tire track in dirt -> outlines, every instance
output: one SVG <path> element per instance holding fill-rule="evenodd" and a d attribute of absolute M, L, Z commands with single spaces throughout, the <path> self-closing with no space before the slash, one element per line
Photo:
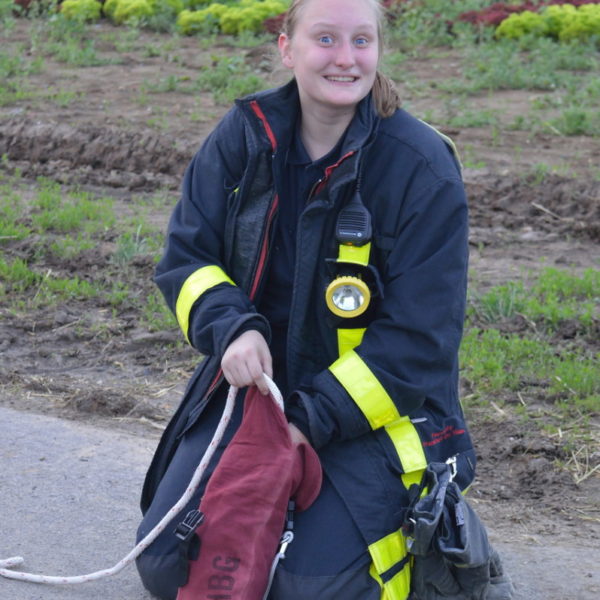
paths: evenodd
<path fill-rule="evenodd" d="M 185 168 L 191 156 L 191 150 L 178 148 L 175 139 L 169 136 L 159 136 L 153 132 L 145 131 L 140 133 L 93 126 L 76 127 L 63 123 L 33 121 L 14 118 L 0 123 L 0 155 L 4 155 L 21 169 L 22 174 L 28 177 L 44 176 L 53 178 L 63 183 L 79 183 L 144 190 L 162 187 L 173 188 L 178 186 Z"/>
<path fill-rule="evenodd" d="M 138 132 L 92 126 L 78 127 L 64 123 L 35 121 L 27 119 L 13 118 L 0 122 L 0 155 L 5 155 L 27 177 L 47 176 L 63 183 L 74 183 L 144 191 L 161 188 L 178 189 L 185 169 L 197 147 L 181 147 L 175 136 L 159 135 L 149 130 Z M 472 227 L 502 227 L 512 231 L 533 225 L 538 230 L 600 241 L 600 181 L 588 178 L 572 179 L 550 174 L 537 182 L 534 177 L 508 176 L 486 171 L 480 172 L 466 169 L 465 180 L 470 203 Z"/>

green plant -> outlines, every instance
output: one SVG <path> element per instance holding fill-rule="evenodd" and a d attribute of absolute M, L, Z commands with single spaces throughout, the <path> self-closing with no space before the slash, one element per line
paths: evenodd
<path fill-rule="evenodd" d="M 213 62 L 211 66 L 203 69 L 196 82 L 198 89 L 202 91 L 211 91 L 216 103 L 230 103 L 237 98 L 257 91 L 264 88 L 265 82 L 259 76 L 255 75 L 241 57 L 224 57 L 212 56 Z"/>
<path fill-rule="evenodd" d="M 78 277 L 62 278 L 56 278 L 50 268 L 42 274 L 31 268 L 24 260 L 17 258 L 11 261 L 0 258 L 0 279 L 2 283 L 0 289 L 0 297 L 13 295 L 15 302 L 19 304 L 19 296 L 25 295 L 25 304 L 29 306 L 52 305 L 58 300 L 71 299 L 82 299 L 94 297 L 98 294 L 98 289 L 89 282 Z"/>
<path fill-rule="evenodd" d="M 14 24 L 13 13 L 16 9 L 15 4 L 13 0 L 0 0 L 0 22 L 6 27 L 10 27 Z"/>
<path fill-rule="evenodd" d="M 497 38 L 519 39 L 528 36 L 538 37 L 549 36 L 562 42 L 569 42 L 587 40 L 595 38 L 600 40 L 600 6 L 596 4 L 589 4 L 576 7 L 569 4 L 545 6 L 539 13 L 527 11 L 511 15 L 498 26 L 495 32 Z"/>
<path fill-rule="evenodd" d="M 183 10 L 178 16 L 176 25 L 179 31 L 185 35 L 206 34 L 218 31 L 220 19 L 222 15 L 227 9 L 226 5 L 219 3 L 213 3 L 207 7 L 197 11 Z"/>
<path fill-rule="evenodd" d="M 445 122 L 447 126 L 464 128 L 462 127 L 486 127 L 497 126 L 499 122 L 498 110 L 479 110 L 467 109 L 463 112 L 449 117 Z"/>
<path fill-rule="evenodd" d="M 138 225 L 135 233 L 126 232 L 119 237 L 117 241 L 117 247 L 111 258 L 112 262 L 122 267 L 129 263 L 137 256 L 148 253 L 148 241 L 141 236 L 142 225 Z"/>
<path fill-rule="evenodd" d="M 228 45 L 235 48 L 253 48 L 264 44 L 268 44 L 272 42 L 273 36 L 270 34 L 264 34 L 246 30 L 235 37 L 230 38 L 226 40 Z"/>
<path fill-rule="evenodd" d="M 0 280 L 2 283 L 2 294 L 7 294 L 11 292 L 19 293 L 23 292 L 38 282 L 41 277 L 31 270 L 23 259 L 17 258 L 11 261 L 5 259 L 0 256 Z"/>
<path fill-rule="evenodd" d="M 106 16 L 118 24 L 149 25 L 153 28 L 160 31 L 169 31 L 175 18 L 184 8 L 183 0 L 106 0 L 103 6 L 103 11 Z"/>
<path fill-rule="evenodd" d="M 102 4 L 96 0 L 64 0 L 60 6 L 61 13 L 67 18 L 80 21 L 94 21 L 100 19 Z"/>
<path fill-rule="evenodd" d="M 18 193 L 8 185 L 3 185 L 0 189 L 0 244 L 6 243 L 12 240 L 18 240 L 26 238 L 30 233 L 30 229 L 25 223 L 23 219 L 23 207 Z"/>
<path fill-rule="evenodd" d="M 258 33 L 262 32 L 262 24 L 265 19 L 281 13 L 288 9 L 288 2 L 281 0 L 241 0 L 234 4 L 230 4 L 215 2 L 199 10 L 185 10 L 180 13 L 177 20 L 177 27 L 181 33 L 189 35 L 219 31 L 226 34 L 239 35 L 245 32 Z"/>
<path fill-rule="evenodd" d="M 219 22 L 221 31 L 226 34 L 238 35 L 245 31 L 257 32 L 261 31 L 263 22 L 266 18 L 277 15 L 283 12 L 287 9 L 287 3 L 276 0 L 240 0 L 239 5 L 231 5 L 221 16 Z"/>
<path fill-rule="evenodd" d="M 146 17 L 150 17 L 153 13 L 153 9 L 151 3 L 147 0 L 108 0 L 104 6 L 105 14 L 111 18 L 115 23 L 120 24 L 130 22 L 139 23 Z"/>
<path fill-rule="evenodd" d="M 84 94 L 72 90 L 62 89 L 63 88 L 57 89 L 51 86 L 44 95 L 45 97 L 53 102 L 57 105 L 63 107 L 67 107 L 73 102 L 82 98 Z"/>
<path fill-rule="evenodd" d="M 525 294 L 524 286 L 522 282 L 509 282 L 509 283 L 497 286 L 493 288 L 484 295 L 479 295 L 475 292 L 472 292 L 470 307 L 481 321 L 488 323 L 494 323 L 506 318 L 510 318 L 523 309 L 523 305 Z"/>
<path fill-rule="evenodd" d="M 529 11 L 525 11 L 520 13 L 512 14 L 499 25 L 495 31 L 496 37 L 500 38 L 517 39 L 527 35 L 542 36 L 548 32 L 548 24 L 541 14 Z"/>
<path fill-rule="evenodd" d="M 564 42 L 568 42 L 588 39 L 593 38 L 600 41 L 600 6 L 596 5 L 584 5 L 579 7 L 575 14 L 566 19 L 566 23 L 559 31 L 558 38 Z"/>
<path fill-rule="evenodd" d="M 80 232 L 75 235 L 58 237 L 49 244 L 50 253 L 59 258 L 68 259 L 74 258 L 80 255 L 84 252 L 93 249 L 97 243 L 88 236 Z"/>
<path fill-rule="evenodd" d="M 154 289 L 145 296 L 145 301 L 142 308 L 142 316 L 141 320 L 145 327 L 150 331 L 156 331 L 177 330 L 179 326 L 174 315 L 168 308 L 162 296 L 158 290 Z"/>
<path fill-rule="evenodd" d="M 96 200 L 84 192 L 73 192 L 69 194 L 64 194 L 60 186 L 55 183 L 42 180 L 40 189 L 32 204 L 33 211 L 30 217 L 32 224 L 38 232 L 53 231 L 62 233 L 84 231 L 89 233 L 101 230 L 110 225 L 114 222 L 111 200 L 107 199 Z"/>
<path fill-rule="evenodd" d="M 598 56 L 592 45 L 584 43 L 571 46 L 564 46 L 550 39 L 531 39 L 522 47 L 509 40 L 502 40 L 492 43 L 485 43 L 465 48 L 463 55 L 463 77 L 443 80 L 436 83 L 436 87 L 452 94 L 477 94 L 484 90 L 491 91 L 505 89 L 527 89 L 554 92 L 560 89 L 576 90 L 591 84 L 596 90 L 594 78 L 585 77 L 578 71 L 588 71 L 592 72 L 598 68 Z"/>
<path fill-rule="evenodd" d="M 189 83 L 189 77 L 183 77 L 171 74 L 166 77 L 161 79 L 157 82 L 144 81 L 140 87 L 141 97 L 141 102 L 145 102 L 144 98 L 146 93 L 160 93 L 177 92 L 181 93 L 186 92 L 191 93 L 195 92 Z"/>
<path fill-rule="evenodd" d="M 600 135 L 600 115 L 597 109 L 590 109 L 574 106 L 563 109 L 559 117 L 550 120 L 549 124 L 554 131 L 558 131 L 560 134 L 569 136 L 574 135 L 589 135 L 596 136 Z"/>
<path fill-rule="evenodd" d="M 468 314 L 470 318 L 484 324 L 497 323 L 504 319 L 509 319 L 519 314 L 536 325 L 539 329 L 551 334 L 559 328 L 560 324 L 566 321 L 576 321 L 583 332 L 592 331 L 593 326 L 600 318 L 600 271 L 595 269 L 586 269 L 580 276 L 566 271 L 548 267 L 542 270 L 528 286 L 522 281 L 513 281 L 494 287 L 483 295 L 471 292 Z"/>

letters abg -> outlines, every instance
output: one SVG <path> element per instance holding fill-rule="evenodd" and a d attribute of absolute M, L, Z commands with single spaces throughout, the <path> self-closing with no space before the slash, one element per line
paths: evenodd
<path fill-rule="evenodd" d="M 228 557 L 216 556 L 212 561 L 212 568 L 217 572 L 209 576 L 207 585 L 208 593 L 206 597 L 207 600 L 231 600 L 231 593 L 234 588 L 236 580 L 232 574 L 239 568 L 240 563 L 240 559 L 235 557 Z"/>

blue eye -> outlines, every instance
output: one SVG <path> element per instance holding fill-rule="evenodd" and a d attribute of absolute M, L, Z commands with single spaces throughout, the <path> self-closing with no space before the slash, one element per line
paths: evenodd
<path fill-rule="evenodd" d="M 355 41 L 356 46 L 367 46 L 369 42 L 369 40 L 363 37 L 359 38 L 358 37 Z"/>
<path fill-rule="evenodd" d="M 332 43 L 333 41 L 332 37 L 328 35 L 323 35 L 319 37 L 319 42 L 327 45 Z"/>

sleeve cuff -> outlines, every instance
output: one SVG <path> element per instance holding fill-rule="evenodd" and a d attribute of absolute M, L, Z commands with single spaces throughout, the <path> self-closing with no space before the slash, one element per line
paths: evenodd
<path fill-rule="evenodd" d="M 298 403 L 294 402 L 295 403 L 286 403 L 285 410 L 285 414 L 289 422 L 297 427 L 312 445 L 313 441 L 311 436 L 307 411 Z"/>

